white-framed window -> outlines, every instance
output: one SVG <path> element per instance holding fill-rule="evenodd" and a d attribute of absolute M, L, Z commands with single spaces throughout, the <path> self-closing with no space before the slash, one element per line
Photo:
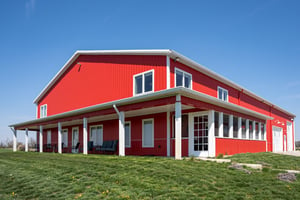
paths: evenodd
<path fill-rule="evenodd" d="M 48 130 L 47 133 L 47 144 L 51 144 L 51 130 Z"/>
<path fill-rule="evenodd" d="M 154 147 L 154 120 L 153 118 L 151 119 L 146 119 L 142 120 L 142 125 L 143 123 L 142 130 L 142 147 Z"/>
<path fill-rule="evenodd" d="M 126 147 L 130 148 L 131 146 L 131 123 L 129 122 L 125 122 L 125 147 Z"/>
<path fill-rule="evenodd" d="M 103 143 L 103 125 L 97 125 L 93 126 L 90 126 L 90 141 L 93 141 L 93 146 L 101 146 Z"/>
<path fill-rule="evenodd" d="M 228 90 L 227 90 L 223 88 L 218 86 L 218 99 L 228 102 Z"/>
<path fill-rule="evenodd" d="M 149 70 L 151 71 L 142 72 L 144 73 L 137 74 L 133 76 L 133 87 L 134 95 L 145 94 L 143 93 L 153 92 L 154 90 L 154 70 Z"/>
<path fill-rule="evenodd" d="M 175 69 L 175 86 L 178 87 L 182 86 L 183 87 L 187 88 L 192 89 L 192 76 L 191 74 L 184 71 L 180 69 L 176 68 Z"/>
<path fill-rule="evenodd" d="M 73 127 L 72 130 L 72 146 L 76 146 L 79 141 L 79 127 Z"/>
<path fill-rule="evenodd" d="M 63 147 L 68 147 L 68 129 L 63 129 L 62 132 L 62 139 Z"/>
<path fill-rule="evenodd" d="M 48 117 L 47 116 L 47 104 L 43 104 L 45 105 L 41 105 L 40 108 L 40 118 Z"/>

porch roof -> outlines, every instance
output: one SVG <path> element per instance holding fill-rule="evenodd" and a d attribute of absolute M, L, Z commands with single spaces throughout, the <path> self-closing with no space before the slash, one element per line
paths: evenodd
<path fill-rule="evenodd" d="M 107 109 L 113 109 L 113 104 L 119 107 L 139 103 L 147 102 L 152 100 L 156 100 L 169 97 L 173 97 L 179 94 L 186 97 L 214 105 L 230 110 L 264 120 L 269 120 L 274 118 L 271 117 L 252 110 L 243 107 L 229 102 L 225 102 L 209 95 L 182 87 L 176 87 L 178 88 L 173 88 L 159 91 L 142 95 L 126 98 L 119 100 L 109 102 L 87 107 L 58 114 L 43 118 L 36 119 L 15 124 L 9 125 L 9 127 L 21 130 L 25 129 L 25 127 L 29 128 L 34 125 L 39 124 L 43 124 L 51 121 L 60 120 L 71 117 L 81 115 L 87 114 L 92 112 L 99 111 Z M 114 113 L 109 113 L 115 115 L 114 117 L 118 116 Z"/>

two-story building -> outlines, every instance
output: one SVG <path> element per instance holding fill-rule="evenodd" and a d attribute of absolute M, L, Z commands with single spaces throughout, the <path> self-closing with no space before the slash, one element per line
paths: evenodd
<path fill-rule="evenodd" d="M 249 152 L 282 151 L 294 151 L 294 121 L 295 115 L 277 106 L 218 74 L 182 55 L 172 50 L 166 50 L 139 50 L 77 51 L 41 92 L 34 101 L 37 111 L 37 118 L 33 120 L 10 125 L 13 131 L 14 150 L 16 150 L 17 132 L 25 132 L 26 150 L 28 150 L 28 131 L 37 131 L 37 136 L 39 151 L 71 152 L 76 145 L 79 152 L 87 153 L 102 153 L 97 151 L 104 141 L 118 140 L 116 153 L 121 156 L 128 155 L 141 155 L 174 156 L 177 160 L 184 156 L 193 156 L 214 157 L 220 154 L 232 154 Z"/>

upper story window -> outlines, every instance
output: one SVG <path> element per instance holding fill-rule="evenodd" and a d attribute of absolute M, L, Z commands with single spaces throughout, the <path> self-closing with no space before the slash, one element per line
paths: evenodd
<path fill-rule="evenodd" d="M 47 116 L 47 104 L 43 104 L 45 105 L 41 105 L 40 108 L 40 118 L 48 117 Z"/>
<path fill-rule="evenodd" d="M 153 76 L 154 72 L 152 69 L 151 71 L 147 71 L 136 75 L 134 75 L 134 95 L 143 94 L 149 92 L 153 92 L 154 74 Z"/>
<path fill-rule="evenodd" d="M 218 86 L 218 99 L 228 102 L 228 90 L 225 89 Z"/>
<path fill-rule="evenodd" d="M 182 86 L 186 88 L 192 89 L 192 75 L 184 71 L 177 68 L 175 68 L 175 83 L 176 87 Z"/>

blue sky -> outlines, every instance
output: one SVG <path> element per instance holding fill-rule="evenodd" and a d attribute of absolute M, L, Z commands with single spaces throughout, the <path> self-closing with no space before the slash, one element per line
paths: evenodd
<path fill-rule="evenodd" d="M 42 1 L 38 0 L 1 0 L 0 5 L 0 57 L 1 61 L 0 86 L 1 95 L 0 102 L 0 140 L 12 139 L 12 134 L 7 125 L 35 118 L 36 110 L 33 100 L 76 50 L 107 49 L 173 49 L 218 73 L 228 78 L 283 108 L 299 116 L 296 120 L 296 138 L 300 140 L 300 34 L 300 1 L 294 0 L 218 0 L 206 1 L 198 0 L 190 1 L 160 0 L 144 1 L 129 1 L 63 0 Z M 19 138 L 22 142 L 25 136 L 21 134 Z"/>

